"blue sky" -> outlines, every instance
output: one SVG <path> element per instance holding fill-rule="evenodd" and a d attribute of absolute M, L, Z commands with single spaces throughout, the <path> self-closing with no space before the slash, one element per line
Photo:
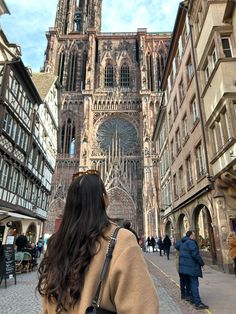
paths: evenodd
<path fill-rule="evenodd" d="M 20 45 L 22 50 L 22 57 L 26 66 L 30 66 L 35 71 L 39 71 L 43 64 L 46 41 L 45 33 L 49 28 L 54 26 L 55 17 L 58 0 L 5 0 L 6 3 L 12 15 L 5 15 L 1 17 L 1 26 L 9 41 Z M 149 32 L 157 32 L 172 31 L 177 11 L 179 0 L 134 0 L 130 1 L 126 0 L 103 0 L 102 13 L 102 31 L 107 32 L 111 32 L 120 31 L 125 32 L 136 32 L 138 27 L 143 27 L 147 28 Z"/>

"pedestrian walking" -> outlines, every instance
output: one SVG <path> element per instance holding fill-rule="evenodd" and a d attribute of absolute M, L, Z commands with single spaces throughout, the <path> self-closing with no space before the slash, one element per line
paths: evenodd
<path fill-rule="evenodd" d="M 158 244 L 159 252 L 160 252 L 160 256 L 162 256 L 162 252 L 164 248 L 163 245 L 162 237 L 160 236 L 157 243 Z"/>
<path fill-rule="evenodd" d="M 198 277 L 203 277 L 202 272 L 202 267 L 204 266 L 204 262 L 200 254 L 198 245 L 195 239 L 196 239 L 195 233 L 192 231 L 188 231 L 182 245 L 180 246 L 179 263 L 179 271 L 181 274 L 188 275 L 190 280 L 191 290 L 196 310 L 208 309 L 210 307 L 202 303 L 199 292 L 199 282 Z"/>
<path fill-rule="evenodd" d="M 37 243 L 37 256 L 39 259 L 43 251 L 44 246 L 44 242 L 42 237 L 40 237 L 38 242 Z"/>
<path fill-rule="evenodd" d="M 227 240 L 229 250 L 229 254 L 232 259 L 233 259 L 234 263 L 234 268 L 235 278 L 236 280 L 236 239 L 235 232 L 231 232 L 228 237 Z"/>
<path fill-rule="evenodd" d="M 39 267 L 39 280 L 37 288 L 43 299 L 43 307 L 42 314 L 68 313 L 73 314 L 96 313 L 93 309 L 98 304 L 92 305 L 93 301 L 99 300 L 99 312 L 106 310 L 116 313 L 129 314 L 159 314 L 159 304 L 157 294 L 141 250 L 133 234 L 128 230 L 120 228 L 109 220 L 106 211 L 108 204 L 108 196 L 98 171 L 90 170 L 85 172 L 76 174 L 68 190 L 64 213 L 59 229 L 48 241 L 47 250 Z"/>
<path fill-rule="evenodd" d="M 186 236 L 184 237 L 176 243 L 175 247 L 176 249 L 176 265 L 177 271 L 179 275 L 180 285 L 181 299 L 184 300 L 194 303 L 192 296 L 191 289 L 191 285 L 189 275 L 184 274 L 180 272 L 179 263 L 179 254 L 182 244 L 189 239 Z"/>
<path fill-rule="evenodd" d="M 150 249 L 152 246 L 151 237 L 148 236 L 147 240 L 146 241 L 149 254 L 150 252 L 151 249 Z"/>
<path fill-rule="evenodd" d="M 152 235 L 150 242 L 151 240 L 151 245 L 153 249 L 153 253 L 155 251 L 156 243 L 155 239 Z"/>
<path fill-rule="evenodd" d="M 136 232 L 132 227 L 131 229 L 131 222 L 127 220 L 125 220 L 123 224 L 123 227 L 128 230 L 132 232 L 135 236 L 137 240 L 137 241 L 139 245 L 139 238 Z"/>
<path fill-rule="evenodd" d="M 171 245 L 171 241 L 168 235 L 166 235 L 163 241 L 163 245 L 164 251 L 165 252 L 167 256 L 167 260 L 169 260 L 170 249 Z"/>

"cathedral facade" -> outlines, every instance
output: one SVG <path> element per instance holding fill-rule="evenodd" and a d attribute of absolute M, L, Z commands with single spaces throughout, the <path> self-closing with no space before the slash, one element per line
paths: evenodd
<path fill-rule="evenodd" d="M 151 140 L 155 114 L 159 106 L 161 94 L 160 89 L 161 79 L 170 40 L 170 33 L 147 33 L 147 29 L 139 29 L 135 32 L 119 33 L 102 33 L 101 27 L 102 0 L 59 0 L 56 15 L 55 26 L 47 32 L 48 43 L 45 55 L 44 71 L 58 75 L 62 87 L 61 96 L 60 128 L 58 154 L 56 170 L 53 180 L 53 189 L 45 232 L 52 233 L 59 226 L 64 206 L 67 190 L 71 182 L 73 173 L 89 169 L 98 169 L 105 184 L 110 200 L 108 215 L 119 224 L 128 219 L 140 235 L 153 235 L 158 233 L 158 213 L 155 181 L 156 157 L 152 149 Z"/>

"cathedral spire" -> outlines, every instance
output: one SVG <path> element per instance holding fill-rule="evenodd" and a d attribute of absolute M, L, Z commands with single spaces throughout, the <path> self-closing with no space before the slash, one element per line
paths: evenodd
<path fill-rule="evenodd" d="M 74 31 L 85 33 L 88 28 L 94 28 L 97 32 L 101 31 L 101 16 L 102 0 L 59 0 L 58 2 L 56 18 L 55 22 L 55 26 L 58 30 L 60 34 L 67 34 Z"/>

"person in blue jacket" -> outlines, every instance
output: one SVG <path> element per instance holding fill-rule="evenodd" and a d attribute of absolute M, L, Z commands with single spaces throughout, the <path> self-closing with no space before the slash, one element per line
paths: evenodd
<path fill-rule="evenodd" d="M 194 303 L 192 296 L 191 289 L 190 280 L 188 275 L 180 273 L 179 266 L 179 258 L 181 246 L 182 246 L 184 242 L 186 242 L 189 238 L 186 236 L 184 236 L 181 240 L 177 241 L 175 247 L 177 251 L 176 254 L 176 265 L 178 273 L 179 273 L 180 285 L 181 299 Z"/>
<path fill-rule="evenodd" d="M 202 303 L 199 292 L 199 284 L 198 277 L 202 277 L 202 267 L 204 266 L 204 262 L 200 254 L 198 245 L 196 241 L 196 237 L 194 232 L 190 230 L 186 234 L 187 239 L 184 241 L 180 247 L 179 256 L 179 273 L 183 274 L 188 275 L 190 280 L 191 290 L 195 305 L 196 310 L 208 309 L 210 307 Z"/>

